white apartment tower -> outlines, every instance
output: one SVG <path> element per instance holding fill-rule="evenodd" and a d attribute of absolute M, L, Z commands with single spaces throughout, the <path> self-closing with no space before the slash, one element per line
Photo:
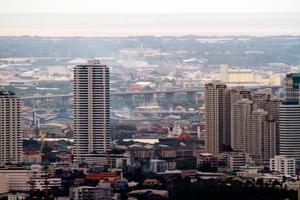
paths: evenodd
<path fill-rule="evenodd" d="M 20 98 L 16 97 L 14 93 L 9 91 L 0 91 L 0 166 L 4 166 L 9 163 L 14 164 L 21 163 L 22 161 L 23 149 L 23 145 L 22 140 L 23 140 L 21 124 L 20 103 Z"/>
<path fill-rule="evenodd" d="M 83 64 L 78 64 L 74 69 L 74 161 L 78 163 L 86 162 L 87 163 L 97 163 L 97 164 L 105 162 L 110 150 L 110 98 L 109 75 L 109 67 L 105 65 L 101 64 L 99 60 L 90 60 Z"/>

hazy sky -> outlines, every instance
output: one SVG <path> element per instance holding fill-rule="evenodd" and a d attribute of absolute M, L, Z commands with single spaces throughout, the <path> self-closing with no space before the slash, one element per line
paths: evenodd
<path fill-rule="evenodd" d="M 0 0 L 0 35 L 27 35 L 50 36 L 116 36 L 139 35 L 188 35 L 192 34 L 199 35 L 300 35 L 300 0 Z"/>
<path fill-rule="evenodd" d="M 280 12 L 283 13 L 291 13 L 300 12 L 300 0 L 0 0 L 0 13 L 57 13 L 55 12 L 63 13 L 171 13 L 229 13 L 276 13 Z"/>

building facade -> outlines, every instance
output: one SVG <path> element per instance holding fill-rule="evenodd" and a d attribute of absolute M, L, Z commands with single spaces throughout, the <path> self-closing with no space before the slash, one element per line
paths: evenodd
<path fill-rule="evenodd" d="M 279 108 L 279 154 L 287 157 L 296 159 L 297 168 L 300 168 L 300 109 L 299 98 L 300 92 L 299 94 L 300 88 L 299 90 L 300 84 L 300 73 L 291 73 L 286 75 L 283 84 L 285 97 L 282 103 Z"/>
<path fill-rule="evenodd" d="M 112 199 L 112 189 L 110 184 L 108 183 L 100 183 L 99 185 L 94 187 L 90 186 L 82 186 L 78 187 L 70 188 L 70 199 L 73 200 L 88 200 L 92 199 L 95 200 Z"/>
<path fill-rule="evenodd" d="M 246 152 L 247 142 L 247 134 L 249 126 L 250 119 L 253 108 L 253 102 L 248 99 L 241 99 L 243 100 L 239 100 L 232 106 L 231 115 L 231 146 L 234 150 L 239 151 Z"/>
<path fill-rule="evenodd" d="M 245 161 L 247 161 L 246 156 L 244 153 L 233 153 L 229 155 L 227 161 L 227 167 L 232 171 L 239 171 L 241 166 L 242 167 L 245 166 L 247 162 Z"/>
<path fill-rule="evenodd" d="M 205 84 L 205 120 L 206 126 L 205 145 L 205 149 L 206 153 L 210 153 L 214 155 L 218 155 L 220 151 L 225 147 L 230 145 L 230 136 L 228 124 L 227 115 L 228 107 L 226 103 L 226 85 L 218 81 Z"/>
<path fill-rule="evenodd" d="M 20 98 L 15 96 L 14 92 L 6 91 L 0 91 L 0 166 L 4 166 L 9 163 L 13 164 L 17 164 L 23 162 L 23 144 L 22 140 L 23 140 L 21 123 L 20 102 Z"/>
<path fill-rule="evenodd" d="M 74 69 L 74 161 L 78 163 L 86 162 L 89 163 L 104 163 L 108 160 L 106 158 L 110 150 L 110 103 L 109 70 L 108 66 L 100 64 L 100 60 L 90 60 L 86 63 L 77 65 Z"/>
<path fill-rule="evenodd" d="M 279 113 L 279 133 L 280 131 L 279 140 L 279 154 L 288 157 L 292 158 L 296 158 L 297 163 L 299 166 L 300 158 L 300 105 L 292 103 L 285 102 L 280 106 Z"/>
<path fill-rule="evenodd" d="M 287 175 L 291 176 L 295 176 L 296 172 L 296 166 L 295 159 L 291 158 L 288 158 L 284 156 L 276 156 L 270 160 L 270 170 L 273 171 L 279 172 L 279 173 L 284 175 L 287 176 Z"/>
<path fill-rule="evenodd" d="M 5 168 L 1 169 L 0 167 L 0 177 L 6 177 L 6 181 L 8 182 L 8 189 L 10 192 L 17 191 L 22 192 L 26 192 L 30 190 L 30 183 L 29 185 L 32 176 L 32 172 L 31 169 L 15 168 Z"/>

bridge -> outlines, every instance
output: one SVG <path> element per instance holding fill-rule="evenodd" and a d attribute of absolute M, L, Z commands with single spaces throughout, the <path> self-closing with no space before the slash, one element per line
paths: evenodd
<path fill-rule="evenodd" d="M 145 104 L 149 104 L 153 103 L 155 99 L 155 95 L 164 94 L 166 99 L 169 104 L 171 104 L 172 100 L 175 96 L 176 93 L 185 93 L 187 101 L 193 103 L 197 103 L 197 94 L 198 92 L 202 92 L 204 91 L 204 87 L 199 87 L 195 88 L 189 88 L 171 89 L 167 90 L 145 91 L 131 91 L 119 92 L 111 91 L 109 95 L 114 96 L 123 97 L 124 101 L 128 106 L 132 106 L 134 102 L 134 96 L 143 96 L 144 98 L 144 102 Z M 21 97 L 21 100 L 45 100 L 61 98 L 63 102 L 74 96 L 72 92 L 68 94 L 59 94 L 39 95 L 27 96 Z M 277 91 L 281 87 L 275 86 L 263 86 L 259 87 L 244 87 L 252 90 L 263 89 L 267 88 L 271 88 L 273 92 Z M 171 107 L 171 105 L 168 106 Z"/>
<path fill-rule="evenodd" d="M 127 105 L 132 105 L 134 100 L 133 101 L 133 96 L 144 96 L 145 102 L 147 104 L 153 103 L 156 95 L 160 94 L 164 94 L 166 98 L 166 99 L 169 103 L 174 97 L 175 93 L 186 93 L 187 97 L 187 101 L 192 102 L 196 102 L 197 98 L 196 93 L 198 92 L 202 92 L 204 88 L 200 87 L 198 88 L 192 88 L 172 89 L 168 90 L 146 91 L 133 91 L 117 92 L 111 91 L 110 95 L 113 96 L 117 96 L 122 97 Z M 65 101 L 74 96 L 72 92 L 68 94 L 57 94 L 39 95 L 27 96 L 21 97 L 21 100 L 42 100 L 57 99 L 61 99 Z"/>
<path fill-rule="evenodd" d="M 149 91 L 134 91 L 116 92 L 110 92 L 110 95 L 113 96 L 134 95 L 138 95 L 153 94 L 174 93 L 178 93 L 183 92 L 183 93 L 188 92 L 199 92 L 203 91 L 203 88 L 185 88 L 181 89 L 175 89 L 167 90 Z M 67 97 L 65 98 L 70 98 L 74 96 L 73 93 L 68 93 L 70 94 L 55 94 L 39 95 L 27 96 L 21 97 L 22 100 L 26 100 L 43 99 L 58 98 L 62 98 Z"/>

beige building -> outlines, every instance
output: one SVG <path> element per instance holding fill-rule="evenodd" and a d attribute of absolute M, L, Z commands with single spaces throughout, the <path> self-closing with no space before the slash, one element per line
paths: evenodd
<path fill-rule="evenodd" d="M 27 169 L 17 168 L 13 169 L 7 168 L 2 168 L 4 169 L 0 169 L 0 177 L 6 177 L 8 184 L 7 183 L 9 192 L 16 191 L 23 191 L 25 192 L 30 190 L 30 186 L 29 184 L 32 173 L 31 169 Z M 1 179 L 0 183 L 2 180 L 1 178 L 0 181 Z"/>
<path fill-rule="evenodd" d="M 0 195 L 6 193 L 10 192 L 9 191 L 9 188 L 8 179 L 6 174 L 0 174 Z"/>
<path fill-rule="evenodd" d="M 270 94 L 264 93 L 266 92 L 260 92 L 262 93 L 258 92 L 260 93 L 256 93 L 252 95 L 252 100 L 255 105 L 255 108 L 253 109 L 265 109 L 265 106 L 268 99 L 270 99 Z"/>
<path fill-rule="evenodd" d="M 15 164 L 23 162 L 23 144 L 22 140 L 23 140 L 21 123 L 20 104 L 20 98 L 15 96 L 14 92 L 6 91 L 0 91 L 0 166 L 4 166 L 9 163 Z"/>
<path fill-rule="evenodd" d="M 269 159 L 274 157 L 277 154 L 278 150 L 278 121 L 273 120 L 269 118 L 269 114 L 264 122 L 264 127 L 263 125 L 264 133 L 264 134 L 262 138 L 262 162 L 265 164 L 269 163 Z"/>
<path fill-rule="evenodd" d="M 31 168 L 24 168 L 20 167 L 8 166 L 4 168 L 0 168 L 0 193 L 1 195 L 1 190 L 7 190 L 10 192 L 26 192 L 33 188 L 35 190 L 44 190 L 46 186 L 45 184 L 46 182 L 46 174 L 41 165 L 32 165 Z M 47 180 L 48 184 L 47 187 L 50 189 L 54 187 L 61 187 L 61 178 L 58 178 L 51 176 L 49 172 Z M 5 184 L 1 183 L 5 181 Z M 6 184 L 7 188 L 3 186 L 5 186 Z"/>
<path fill-rule="evenodd" d="M 248 130 L 246 136 L 246 152 L 248 153 L 257 160 L 259 160 L 261 158 L 262 150 L 262 139 L 264 132 L 264 127 L 263 129 L 265 119 L 267 114 L 264 110 L 259 109 L 252 112 L 252 115 L 251 113 L 249 123 Z"/>
<path fill-rule="evenodd" d="M 237 83 L 254 82 L 254 78 L 253 73 L 250 69 L 231 69 L 228 74 L 229 76 L 228 80 L 230 81 L 228 82 Z"/>
<path fill-rule="evenodd" d="M 268 98 L 266 101 L 264 110 L 268 112 L 270 119 L 272 119 L 276 121 L 280 120 L 279 119 L 279 109 L 281 102 L 282 104 L 282 99 L 281 99 L 277 97 L 270 97 L 272 98 Z"/>
<path fill-rule="evenodd" d="M 275 120 L 278 115 L 278 106 L 280 101 L 276 100 L 269 101 L 270 99 L 268 95 L 260 94 L 252 96 L 253 101 L 247 99 L 243 99 L 239 100 L 231 106 L 231 147 L 235 150 L 247 153 L 254 158 L 257 163 L 268 163 L 270 158 L 271 158 L 276 154 L 278 143 L 278 121 Z M 263 108 L 268 109 L 273 115 L 269 115 Z"/>
<path fill-rule="evenodd" d="M 233 153 L 229 155 L 228 156 L 227 163 L 227 167 L 232 171 L 239 171 L 241 166 L 242 167 L 245 166 L 247 163 L 247 159 L 245 154 L 244 153 L 236 152 L 238 153 Z"/>
<path fill-rule="evenodd" d="M 220 80 L 226 83 L 250 83 L 254 82 L 254 76 L 253 72 L 249 69 L 229 69 L 229 66 L 227 65 L 220 65 Z"/>
<path fill-rule="evenodd" d="M 239 151 L 246 152 L 247 136 L 250 119 L 253 108 L 253 102 L 248 99 L 241 99 L 243 100 L 238 100 L 232 107 L 231 114 L 232 112 L 231 121 L 231 147 L 235 150 Z"/>
<path fill-rule="evenodd" d="M 218 81 L 216 81 L 205 84 L 205 118 L 206 126 L 205 145 L 205 149 L 206 153 L 210 153 L 217 156 L 221 150 L 225 147 L 230 145 L 230 134 L 228 130 L 229 129 L 227 120 L 227 116 L 228 106 L 226 103 L 226 85 Z"/>
<path fill-rule="evenodd" d="M 252 112 L 249 125 L 247 136 L 246 152 L 250 154 L 250 156 L 252 156 L 256 162 L 260 164 L 264 162 L 268 162 L 270 158 L 274 157 L 276 153 L 276 132 L 277 126 L 276 122 L 269 120 L 268 113 L 261 109 L 259 109 Z"/>

